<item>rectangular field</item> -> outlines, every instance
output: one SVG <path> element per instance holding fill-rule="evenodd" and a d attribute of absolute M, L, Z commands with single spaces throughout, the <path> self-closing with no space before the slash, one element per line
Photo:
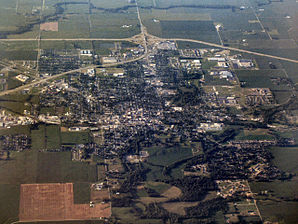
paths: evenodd
<path fill-rule="evenodd" d="M 20 221 L 51 221 L 74 220 L 82 220 L 95 219 L 103 217 L 110 217 L 111 211 L 110 204 L 102 204 L 100 203 L 96 204 L 92 207 L 88 204 L 75 204 L 74 201 L 73 183 L 55 183 L 53 184 L 25 184 L 21 185 L 20 194 L 20 200 L 19 217 Z"/>

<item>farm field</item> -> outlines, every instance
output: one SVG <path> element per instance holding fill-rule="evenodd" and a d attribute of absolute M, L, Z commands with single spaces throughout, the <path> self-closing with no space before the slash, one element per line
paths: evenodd
<path fill-rule="evenodd" d="M 78 132 L 61 132 L 61 142 L 63 145 L 67 145 L 84 144 L 89 143 L 91 139 L 90 135 L 88 131 L 82 131 Z"/>
<path fill-rule="evenodd" d="M 288 85 L 288 81 L 286 81 L 287 77 L 287 73 L 283 70 L 273 69 L 265 69 L 263 70 L 237 70 L 236 73 L 240 82 L 240 83 L 244 84 L 242 86 L 246 88 L 269 88 L 272 92 L 277 102 L 277 103 L 281 103 L 286 102 L 287 99 L 291 96 L 292 92 L 292 88 Z M 278 80 L 285 80 L 283 81 L 276 81 Z"/>
<path fill-rule="evenodd" d="M 31 151 L 27 151 L 19 153 L 17 152 L 12 153 L 10 161 L 0 161 L 1 166 L 2 168 L 0 172 L 0 183 L 7 184 L 33 183 L 58 182 L 94 182 L 97 180 L 96 169 L 96 165 L 89 165 L 84 163 L 78 162 L 72 162 L 70 152 L 52 153 L 39 152 Z"/>
<path fill-rule="evenodd" d="M 51 150 L 60 148 L 61 144 L 61 140 L 60 127 L 56 125 L 39 125 L 36 128 L 31 130 L 32 145 L 32 149 L 37 150 L 42 150 L 46 149 L 47 150 Z"/>
<path fill-rule="evenodd" d="M 140 33 L 139 21 L 138 21 L 135 7 L 127 10 L 127 13 L 116 13 L 96 12 L 90 16 L 90 38 L 125 38 L 133 36 Z"/>
<path fill-rule="evenodd" d="M 185 13 L 176 15 L 175 12 L 169 13 L 164 14 L 164 12 L 160 12 L 152 14 L 146 10 L 142 13 L 143 10 L 141 10 L 142 17 L 144 17 L 143 23 L 147 28 L 148 32 L 154 35 L 164 38 L 182 38 L 195 39 L 217 43 L 220 43 L 213 23 L 209 18 L 208 14 L 203 14 L 198 18 L 190 16 L 191 15 L 186 16 Z"/>
<path fill-rule="evenodd" d="M 164 180 L 168 179 L 169 177 L 170 176 L 164 174 L 164 168 L 174 164 L 175 163 L 182 160 L 192 157 L 192 152 L 191 148 L 178 147 L 174 148 L 165 148 L 153 147 L 146 150 L 148 151 L 150 156 L 149 156 L 148 160 L 144 164 L 145 168 L 147 168 L 151 170 L 146 174 L 147 180 L 147 181 Z M 183 174 L 181 170 L 184 165 L 184 163 L 182 163 L 170 169 L 168 174 L 177 178 L 183 176 Z"/>
<path fill-rule="evenodd" d="M 13 126 L 9 129 L 0 129 L 0 135 L 21 134 L 30 135 L 30 126 L 25 125 L 19 126 Z"/>
<path fill-rule="evenodd" d="M 240 131 L 240 132 L 235 138 L 235 140 L 274 140 L 275 138 L 271 135 L 267 133 L 268 131 L 264 129 L 258 129 L 253 131 L 249 130 L 244 130 Z"/>
<path fill-rule="evenodd" d="M 1 42 L 0 40 L 0 58 L 11 60 L 36 60 L 37 56 L 37 42 L 35 41 L 27 41 L 7 42 Z"/>
<path fill-rule="evenodd" d="M 148 161 L 150 163 L 161 166 L 167 166 L 177 161 L 179 161 L 188 158 L 192 156 L 192 152 L 190 148 L 159 148 L 155 147 L 157 148 L 152 148 L 148 149 L 149 155 L 150 155 Z"/>
<path fill-rule="evenodd" d="M 91 183 L 85 182 L 78 182 L 73 184 L 74 200 L 74 204 L 86 204 L 90 202 L 91 201 L 90 184 Z"/>
<path fill-rule="evenodd" d="M 59 20 L 58 23 L 58 32 L 54 31 L 42 31 L 41 33 L 41 37 L 44 38 L 88 38 L 89 36 L 89 26 L 88 19 L 87 15 L 83 14 L 79 13 L 81 14 L 70 14 L 65 16 L 65 18 Z"/>
<path fill-rule="evenodd" d="M 291 180 L 281 181 L 277 180 L 272 182 L 254 182 L 250 183 L 253 192 L 259 193 L 266 190 L 270 192 L 268 197 L 270 198 L 268 199 L 259 198 L 258 205 L 262 216 L 268 220 L 275 222 L 294 223 L 297 218 L 297 209 L 298 203 L 294 201 L 288 201 L 287 198 L 294 198 L 297 196 L 298 180 L 295 175 Z M 296 159 L 298 154 L 298 147 L 273 147 L 271 151 L 274 157 L 273 163 L 283 171 L 292 173 L 294 175 L 298 174 Z"/>
<path fill-rule="evenodd" d="M 41 49 L 48 50 L 54 49 L 57 50 L 68 50 L 85 49 L 92 49 L 92 42 L 90 41 L 41 41 Z"/>
<path fill-rule="evenodd" d="M 31 151 L 26 151 L 22 152 L 11 152 L 11 161 L 0 161 L 1 170 L 0 171 L 0 205 L 1 211 L 8 211 L 4 213 L 0 212 L 0 220 L 2 224 L 6 219 L 17 218 L 19 197 L 18 195 L 20 184 L 47 183 L 58 183 L 73 182 L 76 187 L 79 186 L 79 188 L 75 188 L 75 192 L 78 194 L 74 199 L 80 198 L 80 200 L 86 200 L 86 190 L 84 186 L 89 185 L 88 183 L 97 181 L 97 173 L 95 165 L 89 165 L 85 163 L 77 162 L 72 162 L 70 152 L 50 153 Z"/>
<path fill-rule="evenodd" d="M 15 221 L 18 219 L 19 204 L 19 199 L 20 185 L 16 184 L 0 184 L 0 211 L 1 209 L 0 218 L 0 223 L 5 223 L 7 220 L 10 224 L 10 222 Z"/>
<path fill-rule="evenodd" d="M 74 201 L 73 183 L 67 183 L 63 184 L 59 183 L 60 184 L 25 184 L 21 185 L 20 194 L 20 206 L 19 217 L 21 221 L 37 221 L 44 220 L 48 221 L 63 220 L 76 220 L 93 219 L 103 217 L 110 218 L 111 213 L 109 204 L 100 204 L 98 203 L 94 204 L 94 207 L 90 207 L 89 204 L 75 204 Z"/>
<path fill-rule="evenodd" d="M 203 0 L 19 0 L 0 0 L 0 89 L 3 95 L 14 91 L 3 92 L 23 85 L 21 93 L 0 97 L 0 109 L 17 116 L 27 116 L 36 119 L 30 126 L 6 126 L 29 122 L 2 117 L 0 132 L 0 223 L 13 223 L 19 220 L 24 223 L 58 223 L 66 219 L 64 223 L 173 223 L 228 223 L 227 214 L 240 215 L 240 222 L 258 223 L 255 199 L 263 219 L 274 223 L 296 223 L 298 219 L 298 204 L 297 200 L 298 178 L 297 158 L 298 154 L 297 110 L 294 100 L 283 105 L 298 89 L 297 62 L 286 62 L 287 58 L 298 60 L 297 2 L 293 0 Z M 229 197 L 221 200 L 217 180 L 240 179 L 248 177 L 254 178 L 250 185 L 254 197 L 235 193 L 235 201 Z M 268 54 L 264 57 L 201 44 L 177 40 L 178 49 L 205 48 L 209 49 L 177 51 L 173 43 L 165 38 L 192 39 Z M 50 125 L 38 116 L 44 114 L 61 117 L 61 125 Z M 275 145 L 288 147 L 271 147 L 265 142 L 246 142 L 243 146 L 232 140 L 276 140 Z M 113 213 L 112 220 L 73 221 L 81 219 L 108 219 Z M 256 91 L 251 88 L 268 88 L 272 91 Z M 210 131 L 219 124 L 222 131 Z M 130 40 L 134 43 L 121 40 L 138 34 Z M 234 210 L 227 212 L 227 201 Z M 96 41 L 89 38 L 108 39 L 108 41 Z M 254 66 L 250 66 L 246 59 L 252 59 Z M 240 154 L 247 149 L 251 151 L 246 155 Z M 229 71 L 234 74 L 235 78 L 229 78 Z M 159 39 L 146 34 L 151 34 L 165 39 Z M 28 136 L 1 136 L 23 134 Z M 273 55 L 285 58 L 272 59 Z M 31 85 L 27 83 L 42 78 Z M 285 172 L 281 174 L 274 166 Z M 58 76 L 48 77 L 63 72 Z"/>
<path fill-rule="evenodd" d="M 135 212 L 133 207 L 113 207 L 112 209 L 112 213 L 118 221 L 118 222 L 122 224 L 131 223 L 150 224 L 161 224 L 164 222 L 160 219 L 140 219 Z"/>

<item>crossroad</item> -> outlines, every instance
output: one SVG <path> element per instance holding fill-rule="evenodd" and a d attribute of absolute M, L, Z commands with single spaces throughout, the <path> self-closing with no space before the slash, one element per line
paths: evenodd
<path fill-rule="evenodd" d="M 74 73 L 81 72 L 84 70 L 100 67 L 112 67 L 127 63 L 128 63 L 140 60 L 147 56 L 148 55 L 144 54 L 143 55 L 137 58 L 125 61 L 107 64 L 99 65 L 101 66 L 95 65 L 72 70 L 47 77 L 40 80 L 34 81 L 30 83 L 23 85 L 13 89 L 0 92 L 0 97 L 3 96 L 28 89 L 39 85 L 62 77 L 65 75 Z"/>
<path fill-rule="evenodd" d="M 38 41 L 40 44 L 40 41 L 126 41 L 138 43 L 144 46 L 145 51 L 143 55 L 137 58 L 125 61 L 108 64 L 101 65 L 100 67 L 107 67 L 111 67 L 140 60 L 146 58 L 148 54 L 147 43 L 147 39 L 151 38 L 152 40 L 157 41 L 180 41 L 197 43 L 217 48 L 230 50 L 232 51 L 250 54 L 265 57 L 271 58 L 294 63 L 298 63 L 298 60 L 267 54 L 257 52 L 243 49 L 226 46 L 204 41 L 191 39 L 181 38 L 161 38 L 148 33 L 146 28 L 143 24 L 141 18 L 138 5 L 136 0 L 137 14 L 141 29 L 141 33 L 137 35 L 131 37 L 125 38 L 46 38 L 44 39 L 39 36 L 38 38 L 14 39 L 0 39 L 0 42 L 13 42 L 34 41 Z M 0 92 L 0 96 L 2 96 L 24 90 L 53 80 L 61 77 L 65 75 L 73 73 L 80 72 L 87 69 L 99 67 L 99 66 L 95 65 L 68 71 L 38 80 L 18 87 L 13 89 Z"/>

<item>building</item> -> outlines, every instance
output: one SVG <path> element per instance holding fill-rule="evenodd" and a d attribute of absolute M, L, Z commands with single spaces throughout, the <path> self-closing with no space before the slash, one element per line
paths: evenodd
<path fill-rule="evenodd" d="M 29 78 L 29 77 L 21 74 L 15 77 L 15 78 L 20 81 L 22 82 L 26 82 Z"/>

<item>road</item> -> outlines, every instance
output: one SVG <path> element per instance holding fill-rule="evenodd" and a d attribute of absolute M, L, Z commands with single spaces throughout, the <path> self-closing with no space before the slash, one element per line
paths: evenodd
<path fill-rule="evenodd" d="M 137 35 L 133 36 L 129 38 L 119 38 L 115 39 L 105 38 L 63 38 L 41 39 L 41 41 L 125 41 L 138 42 L 143 44 L 145 48 L 145 53 L 141 56 L 137 58 L 131 60 L 120 62 L 103 65 L 100 67 L 111 67 L 139 60 L 144 58 L 148 56 L 147 45 L 147 38 L 152 38 L 157 41 L 183 41 L 197 43 L 218 48 L 230 50 L 237 52 L 240 52 L 249 54 L 281 60 L 290 62 L 294 63 L 298 63 L 298 61 L 293 59 L 276 56 L 247 50 L 225 46 L 209 42 L 191 39 L 177 38 L 160 38 L 148 33 L 145 27 L 142 23 L 138 6 L 136 1 L 137 10 L 138 18 L 140 23 L 141 29 L 141 33 Z M 2 96 L 23 90 L 49 81 L 63 76 L 67 74 L 78 72 L 91 68 L 95 68 L 99 66 L 94 65 L 83 68 L 72 70 L 62 73 L 51 76 L 31 83 L 26 84 L 17 88 L 0 92 L 0 96 Z M 21 41 L 35 41 L 39 39 L 0 39 L 0 42 Z"/>
<path fill-rule="evenodd" d="M 137 11 L 137 14 L 141 30 L 141 34 L 143 38 L 143 44 L 145 48 L 145 52 L 146 54 L 148 50 L 147 45 L 147 41 L 146 39 L 147 35 L 147 31 L 144 25 L 143 25 L 139 9 L 138 5 L 137 0 L 135 0 L 136 7 Z"/>
<path fill-rule="evenodd" d="M 224 46 L 217 44 L 203 41 L 190 39 L 174 38 L 163 39 L 165 40 L 180 41 L 192 42 L 214 47 L 219 48 L 235 51 L 259 56 L 267 57 L 280 60 L 286 61 L 294 63 L 298 63 L 298 60 L 296 60 L 288 58 L 281 57 L 272 55 L 266 54 L 261 53 L 247 50 L 236 48 Z"/>
<path fill-rule="evenodd" d="M 132 41 L 135 36 L 131 37 L 125 38 L 114 38 L 116 39 L 110 38 L 44 38 L 46 39 L 41 38 L 41 41 Z M 22 39 L 0 39 L 0 42 L 13 42 L 32 41 L 36 41 L 39 39 L 37 38 L 26 38 Z"/>
<path fill-rule="evenodd" d="M 36 81 L 20 86 L 14 89 L 8 90 L 1 92 L 0 93 L 0 97 L 3 96 L 17 92 L 29 88 L 33 87 L 33 86 L 41 84 L 61 77 L 65 75 L 73 73 L 80 72 L 83 70 L 92 69 L 92 68 L 101 67 L 112 67 L 127 63 L 137 61 L 142 59 L 146 57 L 147 55 L 148 54 L 143 54 L 143 55 L 137 58 L 125 61 L 115 63 L 99 65 L 95 65 L 77 69 L 73 70 L 72 70 L 58 74 L 52 76 Z"/>
<path fill-rule="evenodd" d="M 298 63 L 298 60 L 282 57 L 267 54 L 246 50 L 237 48 L 229 47 L 217 44 L 204 41 L 196 40 L 192 39 L 176 38 L 161 38 L 150 34 L 146 34 L 147 37 L 153 37 L 158 40 L 164 41 L 168 40 L 175 41 L 182 41 L 198 43 L 205 45 L 223 49 L 226 49 L 234 51 L 260 56 L 267 57 L 284 61 L 286 61 L 294 63 Z M 128 38 L 111 39 L 109 38 L 67 38 L 47 39 L 41 39 L 41 41 L 131 41 L 135 42 L 138 37 L 138 35 Z M 35 41 L 38 39 L 0 39 L 0 42 L 21 41 Z"/>

